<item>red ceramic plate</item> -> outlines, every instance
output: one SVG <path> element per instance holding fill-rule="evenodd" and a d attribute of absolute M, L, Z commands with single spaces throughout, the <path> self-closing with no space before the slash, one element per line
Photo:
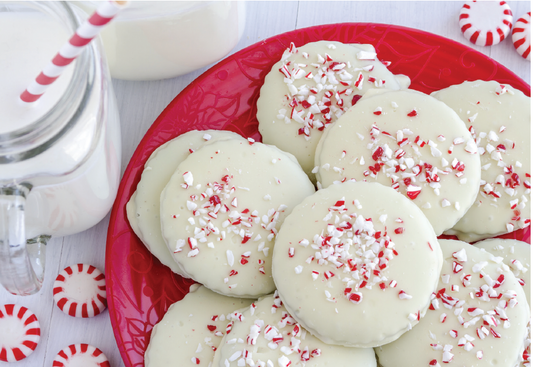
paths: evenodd
<path fill-rule="evenodd" d="M 131 229 L 127 220 L 125 207 L 138 182 L 146 160 L 159 145 L 185 132 L 195 129 L 226 129 L 260 141 L 256 116 L 256 101 L 265 76 L 292 41 L 297 47 L 312 41 L 327 40 L 349 43 L 369 43 L 374 45 L 381 60 L 391 62 L 389 69 L 396 74 L 405 74 L 411 78 L 411 88 L 427 93 L 469 80 L 494 80 L 511 85 L 530 96 L 530 86 L 509 70 L 490 58 L 462 44 L 422 31 L 396 26 L 366 23 L 347 23 L 312 27 L 297 30 L 276 36 L 246 48 L 222 61 L 207 71 L 187 87 L 173 100 L 152 125 L 134 153 L 123 177 L 112 212 L 107 239 L 106 262 L 107 297 L 110 316 L 116 340 L 126 367 L 144 366 L 144 353 L 148 344 L 152 328 L 162 317 L 171 304 L 183 298 L 191 283 L 174 274 L 149 253 Z M 513 233 L 512 237 L 530 242 L 530 228 L 519 233 Z"/>

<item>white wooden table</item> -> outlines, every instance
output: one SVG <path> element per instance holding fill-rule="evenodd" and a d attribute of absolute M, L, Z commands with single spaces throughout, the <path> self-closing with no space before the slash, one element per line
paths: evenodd
<path fill-rule="evenodd" d="M 502 44 L 491 47 L 478 47 L 471 44 L 462 36 L 458 24 L 459 12 L 463 2 L 455 1 L 323 1 L 255 1 L 247 3 L 247 20 L 243 37 L 233 52 L 280 33 L 314 25 L 344 22 L 366 22 L 385 23 L 410 27 L 430 32 L 466 44 L 498 61 L 530 84 L 530 62 L 523 59 L 514 51 L 510 35 Z M 0 304 L 14 303 L 27 307 L 35 313 L 41 324 L 41 340 L 35 352 L 28 358 L 12 365 L 19 367 L 51 366 L 55 355 L 63 348 L 73 343 L 89 343 L 101 349 L 108 357 L 112 367 L 124 366 L 113 335 L 108 311 L 92 319 L 73 318 L 60 311 L 54 304 L 52 296 L 53 282 L 58 273 L 67 266 L 78 263 L 89 263 L 104 271 L 106 238 L 109 220 L 109 215 L 96 226 L 80 234 L 51 240 L 48 246 L 46 276 L 43 288 L 38 294 L 27 297 L 15 297 L 0 288 Z M 173 98 L 192 81 L 208 68 L 204 68 L 183 76 L 167 80 L 148 82 L 133 82 L 113 80 L 120 110 L 122 128 L 122 170 L 124 170 L 137 145 L 155 119 Z M 514 21 L 531 9 L 531 3 L 527 1 L 508 1 L 514 15 Z M 6 362 L 0 362 L 0 367 L 8 366 Z"/>

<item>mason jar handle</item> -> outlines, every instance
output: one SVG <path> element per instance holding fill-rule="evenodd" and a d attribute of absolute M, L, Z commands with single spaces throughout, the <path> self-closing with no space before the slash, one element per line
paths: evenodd
<path fill-rule="evenodd" d="M 0 187 L 0 282 L 7 291 L 15 295 L 30 295 L 39 291 L 43 282 L 45 262 L 45 247 L 49 236 L 40 236 L 30 240 L 26 240 L 25 227 L 25 217 L 24 213 L 26 198 L 31 189 L 31 184 L 15 184 Z"/>

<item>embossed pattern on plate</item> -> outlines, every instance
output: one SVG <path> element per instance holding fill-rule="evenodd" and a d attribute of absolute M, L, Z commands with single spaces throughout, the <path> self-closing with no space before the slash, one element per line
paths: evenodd
<path fill-rule="evenodd" d="M 135 151 L 125 171 L 111 215 L 107 238 L 106 261 L 107 297 L 110 317 L 118 347 L 126 367 L 144 367 L 144 353 L 148 345 L 152 328 L 162 317 L 171 304 L 183 298 L 192 282 L 175 275 L 150 254 L 133 232 L 127 220 L 125 207 L 139 180 L 146 160 L 159 145 L 187 131 L 195 129 L 226 129 L 260 141 L 255 105 L 265 76 L 291 42 L 298 46 L 314 41 L 327 40 L 349 43 L 369 43 L 375 46 L 380 60 L 392 62 L 389 68 L 394 74 L 405 74 L 411 78 L 411 88 L 427 93 L 469 80 L 496 80 L 510 85 L 530 96 L 530 86 L 509 70 L 494 60 L 460 43 L 429 33 L 404 27 L 369 23 L 345 23 L 310 27 L 289 32 L 270 38 L 248 47 L 223 60 L 204 73 L 186 88 L 172 101 L 151 126 Z M 530 242 L 530 228 L 505 236 Z"/>

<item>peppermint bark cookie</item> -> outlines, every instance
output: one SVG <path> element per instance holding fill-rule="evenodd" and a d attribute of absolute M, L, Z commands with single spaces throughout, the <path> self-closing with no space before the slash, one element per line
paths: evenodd
<path fill-rule="evenodd" d="M 528 243 L 521 241 L 506 239 L 486 239 L 473 245 L 492 254 L 497 257 L 503 258 L 503 263 L 508 265 L 522 287 L 525 293 L 527 301 L 531 306 L 531 277 L 530 273 L 531 247 Z M 526 335 L 527 335 L 524 345 L 524 349 L 521 354 L 521 362 L 520 367 L 530 367 L 530 346 L 531 342 L 530 338 L 531 332 L 529 321 Z"/>
<path fill-rule="evenodd" d="M 514 367 L 518 362 L 523 349 L 529 315 L 528 305 L 522 288 L 513 274 L 504 265 L 501 259 L 466 243 L 460 241 L 440 240 L 444 261 L 438 291 L 434 293 L 430 309 L 417 326 L 394 342 L 375 349 L 380 363 L 383 367 L 442 366 L 465 366 L 482 367 L 489 366 Z"/>
<path fill-rule="evenodd" d="M 187 275 L 214 291 L 226 295 L 251 298 L 270 293 L 275 289 L 271 274 L 271 257 L 274 239 L 283 220 L 296 204 L 314 192 L 314 187 L 293 157 L 273 146 L 236 140 L 225 140 L 206 145 L 188 157 L 180 164 L 161 194 L 161 221 L 162 235 L 171 253 Z"/>
<path fill-rule="evenodd" d="M 523 288 L 529 303 L 531 299 L 531 286 L 530 282 L 531 276 L 530 270 L 531 258 L 531 245 L 522 241 L 506 239 L 489 239 L 475 243 L 474 246 L 483 249 L 497 257 L 503 258 L 503 263 L 510 267 L 511 270 Z"/>
<path fill-rule="evenodd" d="M 207 367 L 211 365 L 215 352 L 227 330 L 226 325 L 234 319 L 238 319 L 240 314 L 239 310 L 250 305 L 253 300 L 240 299 L 233 297 L 226 297 L 215 293 L 202 286 L 193 285 L 191 291 L 182 300 L 172 304 L 161 321 L 155 325 L 150 338 L 150 342 L 145 354 L 145 367 L 187 366 L 196 365 Z"/>
<path fill-rule="evenodd" d="M 530 225 L 531 175 L 531 144 L 530 140 L 531 108 L 530 98 L 524 95 L 521 91 L 494 81 L 475 81 L 453 86 L 431 94 L 453 108 L 465 123 L 476 142 L 481 159 L 481 181 L 475 203 L 449 233 L 457 235 L 461 240 L 470 242 L 510 232 Z"/>
<path fill-rule="evenodd" d="M 266 296 L 253 304 L 242 312 L 242 319 L 230 323 L 231 331 L 225 336 L 216 353 L 212 367 L 262 366 L 275 367 L 301 366 L 310 367 L 334 366 L 339 367 L 376 367 L 376 361 L 375 354 L 371 348 L 349 348 L 333 345 L 327 345 L 309 333 L 290 316 L 276 292 L 273 296 Z"/>
<path fill-rule="evenodd" d="M 128 220 L 135 233 L 151 253 L 163 264 L 167 266 L 174 272 L 184 276 L 184 273 L 173 259 L 161 235 L 160 212 L 160 196 L 163 189 L 180 163 L 192 153 L 207 143 L 221 140 L 232 139 L 245 140 L 241 136 L 233 132 L 213 130 L 198 131 L 194 130 L 181 135 L 162 145 L 155 150 L 147 161 L 136 190 L 130 199 L 126 207 Z"/>
<path fill-rule="evenodd" d="M 391 342 L 416 325 L 429 306 L 431 294 L 435 291 L 442 263 L 442 254 L 434 230 L 419 208 L 408 199 L 392 189 L 376 183 L 348 182 L 320 190 L 295 207 L 283 224 L 277 237 L 273 257 L 273 277 L 284 304 L 293 317 L 314 335 L 326 343 L 357 347 L 372 347 Z"/>
<path fill-rule="evenodd" d="M 320 41 L 307 44 L 297 48 L 292 44 L 284 53 L 281 60 L 275 64 L 267 75 L 257 103 L 257 118 L 259 122 L 259 129 L 264 143 L 273 144 L 294 155 L 310 178 L 314 180 L 313 173 L 315 148 L 324 130 L 356 102 L 369 89 L 385 87 L 391 89 L 407 88 L 409 81 L 407 77 L 396 78 L 378 58 L 372 45 L 345 44 L 331 41 Z"/>
<path fill-rule="evenodd" d="M 443 103 L 421 92 L 409 91 L 389 91 L 366 96 L 325 132 L 317 148 L 315 161 L 318 182 L 324 187 L 349 180 L 363 181 L 375 181 L 392 188 L 406 196 L 422 209 L 432 225 L 437 235 L 450 228 L 461 218 L 474 201 L 479 187 L 480 173 L 480 160 L 475 143 L 461 120 L 454 111 Z"/>

